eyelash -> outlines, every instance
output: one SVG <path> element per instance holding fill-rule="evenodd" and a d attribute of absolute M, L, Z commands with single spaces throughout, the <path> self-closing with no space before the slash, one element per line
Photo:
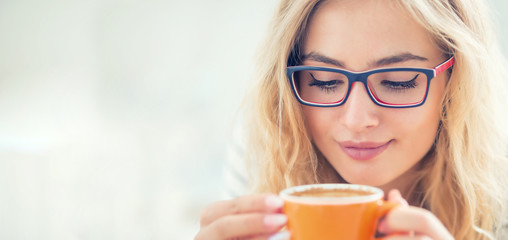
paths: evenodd
<path fill-rule="evenodd" d="M 332 92 L 334 92 L 336 89 L 336 85 L 340 82 L 337 80 L 325 81 L 321 81 L 316 79 L 313 74 L 310 73 L 310 74 L 312 78 L 312 82 L 308 84 L 310 85 L 308 86 L 316 86 L 320 88 L 327 93 Z M 330 87 L 331 86 L 333 87 Z"/>
<path fill-rule="evenodd" d="M 419 75 L 418 73 L 414 78 L 408 81 L 404 82 L 396 82 L 387 80 L 383 80 L 381 83 L 387 87 L 391 89 L 396 91 L 400 91 L 411 88 L 415 88 L 418 84 L 416 81 L 416 80 Z"/>

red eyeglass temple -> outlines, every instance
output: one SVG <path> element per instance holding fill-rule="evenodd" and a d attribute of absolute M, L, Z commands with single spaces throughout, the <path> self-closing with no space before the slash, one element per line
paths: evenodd
<path fill-rule="evenodd" d="M 435 67 L 434 69 L 436 73 L 435 75 L 437 75 L 451 67 L 454 64 L 455 60 L 453 55 L 452 57 L 447 60 L 441 64 Z"/>

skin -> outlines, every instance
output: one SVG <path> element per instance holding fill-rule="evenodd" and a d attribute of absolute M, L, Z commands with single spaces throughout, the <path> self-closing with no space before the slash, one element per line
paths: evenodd
<path fill-rule="evenodd" d="M 446 75 L 442 74 L 432 80 L 427 100 L 424 105 L 416 108 L 398 109 L 385 108 L 375 105 L 369 97 L 363 85 L 357 83 L 353 86 L 351 94 L 344 105 L 332 108 L 303 107 L 308 128 L 316 145 L 330 163 L 347 182 L 377 186 L 388 192 L 388 200 L 400 203 L 401 206 L 391 211 L 379 225 L 378 231 L 388 234 L 385 239 L 454 239 L 436 217 L 429 211 L 408 205 L 403 196 L 408 196 L 407 183 L 411 182 L 412 174 L 419 162 L 431 147 L 437 131 L 442 98 L 446 82 Z M 330 1 L 322 5 L 311 19 L 303 50 L 304 54 L 317 53 L 342 64 L 341 68 L 352 71 L 363 71 L 381 67 L 417 67 L 432 68 L 445 60 L 425 30 L 401 10 L 390 6 L 386 1 L 365 0 L 338 1 Z M 235 199 L 212 203 L 203 210 L 200 222 L 201 228 L 195 239 L 268 239 L 279 231 L 286 224 L 287 219 L 281 212 L 283 203 L 276 195 L 246 195 Z M 343 141 L 358 143 L 366 142 L 387 143 L 387 147 L 383 152 L 371 159 L 359 161 L 348 156 L 340 146 Z M 407 60 L 380 66 L 375 63 L 382 59 L 405 53 L 420 56 L 427 60 Z M 302 63 L 306 65 L 338 67 L 315 58 L 308 58 Z M 283 231 L 281 239 L 287 239 L 287 233 Z"/>

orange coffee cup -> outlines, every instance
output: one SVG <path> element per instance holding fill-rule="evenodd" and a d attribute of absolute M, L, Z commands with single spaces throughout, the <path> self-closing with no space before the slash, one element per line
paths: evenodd
<path fill-rule="evenodd" d="M 349 184 L 315 184 L 311 185 L 305 185 L 288 188 L 280 192 L 280 196 L 284 201 L 283 213 L 288 217 L 287 227 L 291 235 L 291 240 L 335 240 L 339 239 L 344 240 L 370 240 L 375 239 L 376 228 L 380 218 L 385 215 L 392 209 L 399 205 L 396 203 L 388 202 L 383 200 L 384 193 L 381 189 L 369 186 Z"/>

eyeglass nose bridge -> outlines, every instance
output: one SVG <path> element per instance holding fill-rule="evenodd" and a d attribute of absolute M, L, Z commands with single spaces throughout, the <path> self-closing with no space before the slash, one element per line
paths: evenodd
<path fill-rule="evenodd" d="M 358 82 L 362 83 L 364 87 L 367 94 L 373 103 L 379 105 L 379 102 L 375 97 L 368 85 L 368 78 L 371 74 L 370 72 L 358 73 L 348 72 L 345 74 L 348 79 L 348 88 L 346 94 L 346 95 L 340 105 L 342 105 L 346 103 L 352 91 L 352 90 L 354 83 Z"/>

